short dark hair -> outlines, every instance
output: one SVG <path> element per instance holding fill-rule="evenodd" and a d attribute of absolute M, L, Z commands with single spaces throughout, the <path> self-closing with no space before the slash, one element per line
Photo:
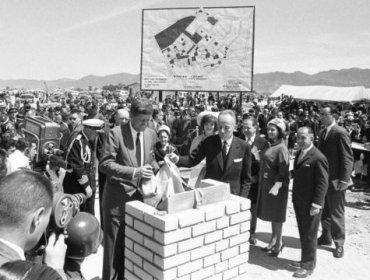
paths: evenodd
<path fill-rule="evenodd" d="M 203 130 L 206 123 L 212 123 L 216 126 L 215 127 L 214 131 L 217 131 L 217 118 L 214 116 L 210 114 L 207 114 L 203 116 L 200 123 L 200 128 Z"/>
<path fill-rule="evenodd" d="M 130 111 L 133 116 L 136 116 L 140 114 L 149 115 L 151 115 L 153 111 L 153 109 L 152 102 L 148 99 L 142 98 L 140 99 L 135 99 L 132 101 Z"/>
<path fill-rule="evenodd" d="M 252 116 L 250 116 L 246 118 L 243 118 L 243 121 L 248 120 L 252 121 L 253 126 L 257 127 L 258 126 L 258 122 L 256 118 Z"/>
<path fill-rule="evenodd" d="M 23 224 L 26 214 L 32 211 L 34 211 L 44 206 L 46 210 L 51 209 L 53 198 L 53 188 L 51 182 L 44 176 L 39 173 L 29 170 L 22 169 L 11 173 L 1 180 L 0 185 L 0 226 L 11 226 L 16 227 Z"/>
<path fill-rule="evenodd" d="M 152 116 L 153 120 L 154 119 L 158 116 L 159 112 L 159 110 L 157 109 L 153 109 Z"/>
<path fill-rule="evenodd" d="M 27 143 L 24 138 L 19 138 L 16 143 L 15 145 L 16 149 L 23 152 L 27 147 Z"/>

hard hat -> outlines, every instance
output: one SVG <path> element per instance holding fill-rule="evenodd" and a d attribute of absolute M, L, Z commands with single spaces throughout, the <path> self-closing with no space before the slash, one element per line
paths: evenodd
<path fill-rule="evenodd" d="M 69 223 L 67 227 L 67 232 L 68 236 L 66 240 L 67 250 L 66 257 L 73 259 L 83 259 L 91 254 L 96 252 L 101 242 L 103 237 L 103 233 L 100 227 L 100 225 L 96 217 L 89 213 L 83 212 L 79 212 Z"/>

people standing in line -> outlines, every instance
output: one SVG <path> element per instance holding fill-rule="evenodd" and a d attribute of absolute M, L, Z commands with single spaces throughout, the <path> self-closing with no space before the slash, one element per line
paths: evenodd
<path fill-rule="evenodd" d="M 320 109 L 320 117 L 322 125 L 325 127 L 320 133 L 318 145 L 319 150 L 326 156 L 329 164 L 329 186 L 321 219 L 322 225 L 322 234 L 318 240 L 318 245 L 326 245 L 330 246 L 334 240 L 335 245 L 335 249 L 333 253 L 333 257 L 340 258 L 344 256 L 345 228 L 345 196 L 346 190 L 351 183 L 351 175 L 353 167 L 353 154 L 349 135 L 345 129 L 337 125 L 333 114 L 335 113 L 329 105 Z"/>
<path fill-rule="evenodd" d="M 158 139 L 153 129 L 147 128 L 153 111 L 152 103 L 148 100 L 144 99 L 136 100 L 132 100 L 130 115 L 130 122 L 121 126 L 117 126 L 110 130 L 108 138 L 105 142 L 100 164 L 100 170 L 107 175 L 107 179 L 104 190 L 103 199 L 103 227 L 104 233 L 103 276 L 103 280 L 120 279 L 124 279 L 124 267 L 123 263 L 124 259 L 125 213 L 125 204 L 130 201 L 137 200 L 143 201 L 143 197 L 140 191 L 141 183 L 142 179 L 150 179 L 153 175 L 153 171 L 160 169 L 153 156 L 153 148 Z"/>
<path fill-rule="evenodd" d="M 288 198 L 289 174 L 289 153 L 287 147 L 283 141 L 284 134 L 286 130 L 286 124 L 281 120 L 275 118 L 268 123 L 267 130 L 267 134 L 271 144 L 271 147 L 267 149 L 261 159 L 259 178 L 259 184 L 257 202 L 257 217 L 265 221 L 271 222 L 272 230 L 271 239 L 267 247 L 263 248 L 263 250 L 269 253 L 269 256 L 277 257 L 283 249 L 284 245 L 282 239 L 282 232 L 283 224 L 286 219 L 287 202 Z"/>
<path fill-rule="evenodd" d="M 251 154 L 252 158 L 251 167 L 251 173 L 252 179 L 251 188 L 241 195 L 250 199 L 251 203 L 251 212 L 250 235 L 249 242 L 254 245 L 258 242 L 255 236 L 257 221 L 256 205 L 257 201 L 259 178 L 260 162 L 261 158 L 265 152 L 269 147 L 269 142 L 265 138 L 258 135 L 258 124 L 257 120 L 253 117 L 249 117 L 244 119 L 242 123 L 243 133 L 243 138 L 251 148 Z"/>
<path fill-rule="evenodd" d="M 249 145 L 241 139 L 233 136 L 233 132 L 236 125 L 236 118 L 235 113 L 231 110 L 225 110 L 220 112 L 218 118 L 218 128 L 219 134 L 210 136 L 204 139 L 190 155 L 186 156 L 178 156 L 174 154 L 169 155 L 170 159 L 179 166 L 192 167 L 200 163 L 206 157 L 206 169 L 205 178 L 208 178 L 224 182 L 230 183 L 231 193 L 239 196 L 246 189 L 250 189 L 251 179 L 251 153 Z"/>
<path fill-rule="evenodd" d="M 299 278 L 305 278 L 312 274 L 316 266 L 317 259 L 316 255 L 317 247 L 317 237 L 323 206 L 324 208 L 325 197 L 328 189 L 329 167 L 326 157 L 314 146 L 315 135 L 311 128 L 303 126 L 297 131 L 297 143 L 300 150 L 295 158 L 294 164 L 294 168 L 292 172 L 293 182 L 292 199 L 299 232 L 301 248 L 301 256 L 300 261 L 291 263 L 291 266 L 297 269 L 293 276 Z"/>

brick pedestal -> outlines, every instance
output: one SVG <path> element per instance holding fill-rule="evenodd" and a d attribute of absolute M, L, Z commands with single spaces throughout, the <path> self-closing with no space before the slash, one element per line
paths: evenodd
<path fill-rule="evenodd" d="M 250 203 L 247 199 L 232 195 L 231 199 L 174 214 L 158 215 L 156 209 L 137 200 L 126 204 L 126 217 L 125 258 L 124 262 L 126 279 L 130 280 L 137 279 L 151 280 L 184 279 L 190 280 L 207 279 L 232 279 L 246 273 L 249 253 Z"/>

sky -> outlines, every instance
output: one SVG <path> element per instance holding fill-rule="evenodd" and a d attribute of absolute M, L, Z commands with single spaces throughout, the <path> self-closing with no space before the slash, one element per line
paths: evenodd
<path fill-rule="evenodd" d="M 301 71 L 310 74 L 332 69 L 357 68 L 370 68 L 370 0 L 364 0 L 196 0 L 0 0 L 0 80 L 20 78 L 46 80 L 65 78 L 78 79 L 87 75 L 97 75 L 101 76 L 123 72 L 137 74 L 140 70 L 142 9 L 184 7 L 255 6 L 255 17 L 254 73 L 264 73 L 276 71 L 289 72 Z"/>

